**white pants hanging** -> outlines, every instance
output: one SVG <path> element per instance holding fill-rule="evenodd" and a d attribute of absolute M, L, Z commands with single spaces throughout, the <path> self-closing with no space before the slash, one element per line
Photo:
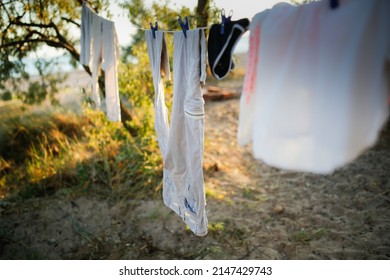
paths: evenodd
<path fill-rule="evenodd" d="M 155 126 L 160 148 L 164 159 L 163 192 L 163 198 L 165 205 L 177 213 L 195 234 L 201 236 L 207 234 L 207 226 L 208 222 L 205 210 L 206 201 L 205 197 L 203 171 L 204 114 L 204 102 L 200 83 L 205 81 L 206 73 L 206 44 L 203 30 L 197 29 L 195 30 L 187 31 L 187 39 L 182 32 L 174 32 L 174 86 L 173 103 L 170 128 L 168 124 L 168 118 L 161 78 L 161 68 L 169 69 L 165 40 L 162 32 L 156 32 L 156 39 L 154 39 L 151 31 L 145 32 L 151 66 L 153 74 L 156 97 L 154 105 L 155 109 Z M 165 71 L 169 76 L 169 71 Z"/>
<path fill-rule="evenodd" d="M 154 120 L 154 126 L 156 131 L 158 144 L 164 160 L 167 152 L 167 148 L 169 133 L 168 111 L 165 102 L 164 87 L 162 77 L 170 79 L 170 72 L 167 48 L 165 37 L 163 32 L 155 32 L 156 39 L 154 39 L 151 31 L 146 31 L 145 36 L 147 44 L 149 58 L 153 77 L 154 89 L 155 93 L 154 108 L 155 113 Z"/>
<path fill-rule="evenodd" d="M 120 108 L 120 103 L 118 87 L 117 71 L 119 52 L 119 46 L 114 22 L 105 19 L 94 13 L 84 2 L 82 8 L 81 41 L 80 61 L 81 63 L 90 67 L 92 72 L 92 80 L 91 78 L 93 98 L 97 108 L 101 108 L 101 101 L 98 89 L 98 82 L 99 70 L 100 66 L 104 70 L 105 76 L 106 110 L 108 119 L 112 121 L 121 121 Z"/>

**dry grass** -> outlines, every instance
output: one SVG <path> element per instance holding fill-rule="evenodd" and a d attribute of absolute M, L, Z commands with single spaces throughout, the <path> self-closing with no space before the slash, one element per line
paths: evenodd
<path fill-rule="evenodd" d="M 134 191 L 128 195 L 133 196 L 147 196 L 153 194 L 158 186 L 157 179 L 160 175 L 159 168 L 161 161 L 156 151 L 157 147 L 151 139 L 133 139 L 127 132 L 120 123 L 111 123 L 107 121 L 103 113 L 86 109 L 83 116 L 62 109 L 29 107 L 16 102 L 9 102 L 0 104 L 1 108 L 0 141 L 0 196 L 4 198 L 10 196 L 26 198 L 36 196 L 49 195 L 62 188 L 84 189 L 99 186 L 104 190 L 120 192 L 133 187 Z"/>

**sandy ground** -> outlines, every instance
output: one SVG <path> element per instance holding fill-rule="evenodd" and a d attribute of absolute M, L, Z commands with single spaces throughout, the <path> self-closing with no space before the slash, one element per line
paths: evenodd
<path fill-rule="evenodd" d="M 206 103 L 206 122 L 204 167 L 207 198 L 207 210 L 210 227 L 207 237 L 197 237 L 187 230 L 180 218 L 162 204 L 161 200 L 134 201 L 105 199 L 97 195 L 89 195 L 74 197 L 64 189 L 50 196 L 12 203 L 0 200 L 0 258 L 5 259 L 305 259 L 390 259 L 390 128 L 388 123 L 378 144 L 360 156 L 357 160 L 327 176 L 290 172 L 273 168 L 253 159 L 249 147 L 239 147 L 236 140 L 239 100 Z"/>

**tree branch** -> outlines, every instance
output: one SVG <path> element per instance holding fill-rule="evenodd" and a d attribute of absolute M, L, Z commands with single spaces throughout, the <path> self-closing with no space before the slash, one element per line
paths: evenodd
<path fill-rule="evenodd" d="M 54 28 L 55 31 L 58 39 L 62 42 L 68 45 L 69 45 L 67 41 L 62 35 L 59 30 L 57 26 L 51 21 L 50 24 L 51 27 Z"/>
<path fill-rule="evenodd" d="M 198 20 L 198 27 L 200 27 L 207 26 L 208 22 L 208 14 L 209 0 L 198 0 L 197 9 L 196 7 L 196 12 Z"/>
<path fill-rule="evenodd" d="M 4 44 L 0 45 L 0 49 L 3 49 L 15 46 L 21 46 L 25 44 L 38 43 L 45 43 L 49 46 L 57 48 L 62 48 L 67 50 L 75 59 L 79 60 L 79 55 L 75 49 L 71 46 L 62 42 L 58 42 L 48 38 L 33 38 L 29 39 L 26 39 L 14 41 Z"/>
<path fill-rule="evenodd" d="M 29 23 L 23 22 L 19 20 L 17 21 L 13 20 L 9 22 L 12 24 L 14 24 L 18 26 L 34 27 L 43 28 L 52 28 L 54 27 L 50 24 L 45 24 Z"/>
<path fill-rule="evenodd" d="M 4 49 L 9 47 L 22 45 L 26 43 L 32 43 L 41 42 L 45 42 L 45 43 L 49 40 L 43 39 L 27 39 L 23 40 L 14 41 L 4 44 L 0 45 L 0 49 Z"/>
<path fill-rule="evenodd" d="M 80 24 L 76 22 L 69 18 L 63 17 L 60 18 L 63 19 L 63 20 L 73 24 L 80 28 L 82 26 Z"/>

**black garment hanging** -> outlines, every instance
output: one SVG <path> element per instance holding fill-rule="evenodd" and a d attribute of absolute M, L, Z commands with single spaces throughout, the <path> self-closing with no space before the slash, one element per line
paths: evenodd
<path fill-rule="evenodd" d="M 233 56 L 233 52 L 236 45 L 241 37 L 248 29 L 250 23 L 248 19 L 244 18 L 236 21 L 232 21 L 228 20 L 219 24 L 213 24 L 210 30 L 208 40 L 208 60 L 212 75 L 218 79 L 223 79 L 234 67 Z"/>

